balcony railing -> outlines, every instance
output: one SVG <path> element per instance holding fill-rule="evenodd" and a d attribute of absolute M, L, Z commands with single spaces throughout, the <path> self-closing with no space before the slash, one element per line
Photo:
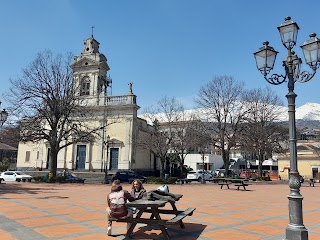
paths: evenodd
<path fill-rule="evenodd" d="M 136 96 L 134 95 L 121 95 L 119 96 L 108 96 L 107 99 L 107 104 L 110 105 L 127 104 L 136 104 Z"/>

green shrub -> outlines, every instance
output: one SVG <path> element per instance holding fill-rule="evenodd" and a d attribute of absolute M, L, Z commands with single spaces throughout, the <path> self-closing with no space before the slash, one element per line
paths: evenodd
<path fill-rule="evenodd" d="M 1 162 L 0 163 L 0 172 L 6 171 L 9 167 L 9 162 L 7 157 L 3 157 Z"/>
<path fill-rule="evenodd" d="M 66 181 L 66 177 L 64 176 L 57 176 L 53 178 L 52 177 L 49 181 L 48 174 L 43 175 L 45 176 L 37 176 L 33 177 L 34 181 L 39 182 L 56 183 L 56 182 L 59 183 L 65 183 Z"/>
<path fill-rule="evenodd" d="M 177 179 L 177 177 L 170 177 L 167 179 L 163 179 L 159 177 L 155 177 L 151 176 L 147 178 L 147 183 L 150 184 L 172 184 L 176 183 Z"/>
<path fill-rule="evenodd" d="M 149 176 L 151 177 L 147 177 L 147 183 L 150 184 L 162 184 L 164 183 L 164 179 L 157 177 Z"/>
<path fill-rule="evenodd" d="M 44 176 L 36 176 L 32 178 L 34 179 L 33 180 L 37 182 L 45 182 L 45 180 Z"/>
<path fill-rule="evenodd" d="M 270 176 L 264 176 L 260 177 L 256 177 L 256 180 L 261 181 L 271 181 Z"/>
<path fill-rule="evenodd" d="M 47 180 L 47 182 L 52 183 L 65 183 L 66 181 L 66 177 L 64 176 L 55 176 L 57 177 L 52 177 L 52 178 Z"/>
<path fill-rule="evenodd" d="M 177 177 L 169 177 L 166 181 L 165 179 L 165 183 L 168 184 L 175 184 L 177 181 Z"/>
<path fill-rule="evenodd" d="M 64 176 L 57 176 L 56 178 L 56 182 L 61 183 L 65 183 L 66 181 L 66 177 Z"/>

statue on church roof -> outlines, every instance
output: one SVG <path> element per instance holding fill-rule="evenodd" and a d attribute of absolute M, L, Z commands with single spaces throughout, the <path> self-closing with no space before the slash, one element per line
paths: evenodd
<path fill-rule="evenodd" d="M 129 94 L 133 94 L 132 88 L 132 84 L 133 84 L 131 81 L 129 84 L 128 82 L 129 88 Z"/>

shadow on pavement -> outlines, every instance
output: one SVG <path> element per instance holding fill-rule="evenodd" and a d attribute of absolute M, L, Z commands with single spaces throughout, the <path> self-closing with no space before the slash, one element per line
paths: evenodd
<path fill-rule="evenodd" d="M 186 228 L 182 228 L 181 229 L 179 225 L 173 226 L 167 226 L 167 230 L 170 237 L 170 238 L 175 239 L 181 239 L 188 238 L 188 240 L 195 239 L 195 240 L 199 238 L 199 237 L 203 231 L 207 226 L 207 225 L 192 223 L 184 223 L 185 227 Z M 159 231 L 155 232 L 153 228 L 149 226 L 144 226 L 136 228 L 135 227 L 136 230 L 134 234 L 134 239 L 164 239 L 162 234 L 161 231 Z"/>
<path fill-rule="evenodd" d="M 0 185 L 0 197 L 3 198 L 2 196 L 3 196 L 6 194 L 38 194 L 49 193 L 53 193 L 58 192 L 56 191 L 60 189 L 55 188 L 51 188 L 46 186 L 44 187 L 39 186 L 35 187 L 28 187 L 30 186 L 23 183 L 10 183 L 8 184 L 4 182 L 3 181 Z"/>

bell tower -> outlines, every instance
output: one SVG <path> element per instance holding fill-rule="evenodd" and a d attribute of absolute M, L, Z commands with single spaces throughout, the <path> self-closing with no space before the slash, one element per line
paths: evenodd
<path fill-rule="evenodd" d="M 92 36 L 84 40 L 84 46 L 80 56 L 74 56 L 74 62 L 72 65 L 74 81 L 73 80 L 73 85 L 75 93 L 89 105 L 104 105 L 105 99 L 107 92 L 107 88 L 111 86 L 111 79 L 107 77 L 107 73 L 110 69 L 108 64 L 107 59 L 103 54 L 99 52 L 99 47 L 100 43 L 94 38 L 92 33 Z"/>

